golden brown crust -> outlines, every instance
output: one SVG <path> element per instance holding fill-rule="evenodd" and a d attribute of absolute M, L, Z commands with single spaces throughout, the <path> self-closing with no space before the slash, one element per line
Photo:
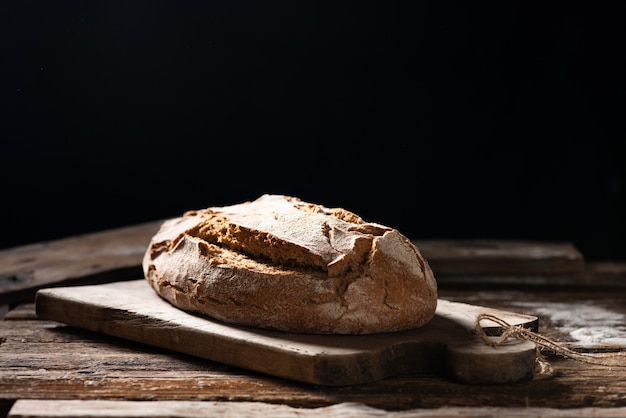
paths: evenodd
<path fill-rule="evenodd" d="M 338 334 L 364 334 L 412 329 L 426 324 L 434 314 L 437 302 L 436 281 L 428 264 L 411 241 L 396 230 L 382 225 L 365 222 L 355 214 L 340 208 L 330 209 L 283 195 L 265 195 L 252 202 L 188 212 L 181 217 L 166 221 L 152 239 L 143 261 L 145 277 L 159 295 L 177 307 L 209 316 L 228 323 L 301 333 Z"/>

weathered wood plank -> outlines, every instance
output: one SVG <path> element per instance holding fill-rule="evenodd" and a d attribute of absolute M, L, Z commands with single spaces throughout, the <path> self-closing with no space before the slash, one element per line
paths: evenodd
<path fill-rule="evenodd" d="M 455 417 L 498 418 L 502 417 L 519 418 L 543 417 L 547 418 L 580 417 L 626 417 L 626 408 L 584 408 L 576 409 L 477 407 L 472 408 L 444 407 L 428 409 L 412 409 L 404 411 L 388 411 L 370 407 L 361 403 L 341 403 L 329 406 L 314 408 L 296 408 L 286 405 L 257 402 L 245 402 L 157 401 L 151 402 L 92 400 L 88 401 L 78 400 L 19 400 L 11 410 L 8 418 L 133 418 L 138 417 L 166 418 L 175 416 L 181 418 L 198 418 L 224 416 L 257 418 L 328 417 L 358 418 L 381 417 L 398 418 Z"/>
<path fill-rule="evenodd" d="M 500 275 L 505 276 L 518 276 L 541 275 L 548 276 L 562 274 L 580 273 L 584 271 L 585 261 L 583 256 L 571 243 L 563 242 L 550 242 L 510 240 L 467 239 L 413 240 L 429 263 L 437 277 L 450 276 Z"/>
<path fill-rule="evenodd" d="M 14 304 L 33 301 L 36 291 L 40 288 L 74 284 L 101 283 L 142 277 L 141 261 L 151 237 L 157 230 L 162 221 L 155 221 L 147 223 L 82 235 L 46 242 L 22 246 L 0 251 L 0 304 Z"/>
<path fill-rule="evenodd" d="M 37 320 L 38 318 L 35 311 L 35 303 L 28 303 L 26 304 L 22 304 L 12 308 L 4 315 L 4 320 Z"/>
<path fill-rule="evenodd" d="M 450 406 L 544 407 L 567 408 L 592 406 L 615 407 L 626 403 L 626 382 L 623 373 L 602 371 L 559 359 L 553 362 L 559 373 L 555 379 L 534 381 L 522 384 L 489 386 L 452 384 L 446 379 L 431 375 L 406 375 L 388 379 L 375 383 L 348 387 L 332 388 L 301 384 L 242 371 L 205 361 L 174 356 L 170 353 L 144 350 L 140 347 L 121 347 L 117 342 L 109 342 L 110 347 L 104 352 L 75 343 L 71 346 L 63 343 L 56 345 L 45 344 L 34 352 L 16 358 L 1 371 L 0 396 L 6 400 L 24 399 L 161 400 L 255 401 L 286 404 L 296 407 L 314 407 L 331 405 L 340 402 L 361 402 L 377 408 L 396 410 Z M 60 350 L 63 355 L 51 355 L 49 350 Z M 21 364 L 27 358 L 29 362 Z"/>
<path fill-rule="evenodd" d="M 513 286 L 554 287 L 564 288 L 571 287 L 582 287 L 593 289 L 601 287 L 608 288 L 626 288 L 626 262 L 606 261 L 597 261 L 593 262 L 586 262 L 584 271 L 577 273 L 549 274 L 500 274 L 466 275 L 462 274 L 436 276 L 439 286 L 474 286 L 509 287 Z"/>

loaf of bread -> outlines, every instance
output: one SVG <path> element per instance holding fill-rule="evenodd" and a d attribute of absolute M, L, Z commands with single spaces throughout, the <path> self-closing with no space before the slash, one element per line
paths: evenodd
<path fill-rule="evenodd" d="M 180 309 L 204 315 L 231 324 L 299 333 L 326 334 L 365 334 L 407 330 L 423 326 L 433 317 L 437 304 L 437 284 L 429 265 L 411 241 L 394 228 L 364 221 L 357 215 L 341 208 L 329 208 L 284 195 L 264 195 L 256 200 L 228 206 L 189 211 L 180 217 L 166 220 L 152 239 L 144 256 L 143 267 L 145 277 L 158 295 Z"/>

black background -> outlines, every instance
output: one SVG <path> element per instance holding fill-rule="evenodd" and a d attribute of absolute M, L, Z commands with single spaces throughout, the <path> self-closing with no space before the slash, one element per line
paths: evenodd
<path fill-rule="evenodd" d="M 412 238 L 502 238 L 573 242 L 588 259 L 626 259 L 626 154 L 624 124 L 624 7 L 622 2 L 512 2 L 380 1 L 376 2 L 232 1 L 189 2 L 127 1 L 20 1 L 3 3 L 0 14 L 2 57 L 2 162 L 0 182 L 2 188 L 0 244 L 3 248 L 175 216 L 189 209 L 237 203 L 268 193 L 290 194 L 323 205 L 345 207 L 367 220 L 393 226 Z"/>

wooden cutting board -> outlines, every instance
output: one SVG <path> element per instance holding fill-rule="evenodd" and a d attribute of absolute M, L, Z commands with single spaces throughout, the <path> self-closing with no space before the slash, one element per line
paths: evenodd
<path fill-rule="evenodd" d="M 487 346 L 474 332 L 476 318 L 481 313 L 493 314 L 513 325 L 520 325 L 537 332 L 539 319 L 535 317 L 440 299 L 435 317 L 424 327 L 408 331 L 367 335 L 317 335 L 289 333 L 229 325 L 212 319 L 184 312 L 160 298 L 144 279 L 95 285 L 51 288 L 39 290 L 36 296 L 36 311 L 39 318 L 58 322 L 263 373 L 302 382 L 330 386 L 361 384 L 404 373 L 433 372 L 442 373 L 459 382 L 471 384 L 495 384 L 519 382 L 532 378 L 536 359 L 535 345 L 527 341 L 513 341 L 498 347 Z M 481 325 L 493 336 L 500 330 L 496 324 L 484 321 Z"/>

